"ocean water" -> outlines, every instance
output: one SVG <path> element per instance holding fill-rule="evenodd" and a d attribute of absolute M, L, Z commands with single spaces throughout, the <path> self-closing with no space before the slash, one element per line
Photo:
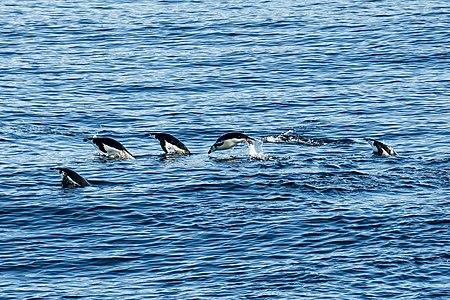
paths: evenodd
<path fill-rule="evenodd" d="M 450 6 L 448 1 L 312 1 L 130 1 L 120 0 L 98 1 L 3 1 L 0 5 L 0 56 L 1 60 L 0 103 L 0 299 L 448 299 L 450 292 L 450 147 L 450 76 L 448 70 L 450 59 Z M 99 157 L 97 149 L 82 140 L 95 135 L 117 139 L 137 158 L 133 160 L 106 160 Z M 208 149 L 220 135 L 232 131 L 243 132 L 258 141 L 252 157 L 245 145 L 207 155 Z M 178 137 L 194 154 L 187 157 L 164 156 L 158 142 L 145 134 L 164 131 Z M 51 167 L 69 167 L 91 181 L 92 186 L 74 189 L 62 188 L 60 176 Z M 364 137 L 376 138 L 390 144 L 400 155 L 393 157 L 376 157 Z"/>

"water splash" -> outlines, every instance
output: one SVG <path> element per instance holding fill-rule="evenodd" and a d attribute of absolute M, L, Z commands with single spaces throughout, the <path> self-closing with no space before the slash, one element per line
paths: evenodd
<path fill-rule="evenodd" d="M 103 127 L 101 123 L 99 126 L 99 128 L 93 136 L 93 138 L 97 138 L 100 132 L 103 131 Z"/>
<path fill-rule="evenodd" d="M 267 155 L 265 155 L 263 150 L 262 147 L 262 142 L 258 140 L 253 140 L 255 141 L 251 144 L 248 144 L 249 150 L 249 154 L 251 159 L 267 160 Z"/>

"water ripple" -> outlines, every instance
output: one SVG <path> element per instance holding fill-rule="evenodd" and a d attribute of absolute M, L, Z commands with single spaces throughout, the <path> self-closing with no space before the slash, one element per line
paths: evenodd
<path fill-rule="evenodd" d="M 122 1 L 90 2 L 44 1 L 38 2 L 5 0 L 0 9 L 2 19 L 0 52 L 3 60 L 0 96 L 0 143 L 3 153 L 0 163 L 0 242 L 1 296 L 13 299 L 109 298 L 202 299 L 272 298 L 276 299 L 371 298 L 445 298 L 448 294 L 448 186 L 450 175 L 448 148 L 449 114 L 448 89 L 448 5 L 442 1 L 395 3 L 388 1 L 333 2 L 293 1 L 252 3 L 200 1 Z M 239 130 L 262 143 L 259 152 L 263 159 L 252 159 L 246 144 L 209 156 L 207 150 L 221 134 Z M 101 159 L 96 149 L 82 140 L 95 134 L 119 139 L 138 159 L 126 161 Z M 184 142 L 194 155 L 186 157 L 165 157 L 159 143 L 144 135 L 153 131 L 169 132 Z M 48 168 L 58 166 L 70 167 L 86 177 L 93 186 L 76 189 L 61 188 L 59 175 Z M 376 157 L 364 137 L 378 138 L 392 145 L 400 155 L 396 157 Z"/>

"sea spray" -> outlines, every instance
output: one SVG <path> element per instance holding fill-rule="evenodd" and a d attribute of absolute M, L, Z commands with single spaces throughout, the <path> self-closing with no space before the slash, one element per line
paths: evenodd
<path fill-rule="evenodd" d="M 249 148 L 249 154 L 251 159 L 255 159 L 264 160 L 268 157 L 264 154 L 262 147 L 262 142 L 261 142 L 257 140 L 253 140 L 253 142 L 252 144 L 248 144 Z"/>

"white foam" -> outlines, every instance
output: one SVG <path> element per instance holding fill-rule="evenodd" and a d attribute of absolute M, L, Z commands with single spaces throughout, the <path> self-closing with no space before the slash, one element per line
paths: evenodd
<path fill-rule="evenodd" d="M 249 150 L 249 154 L 252 159 L 258 159 L 263 160 L 267 159 L 267 157 L 264 153 L 262 148 L 262 144 L 260 141 L 254 140 L 253 144 L 248 144 Z"/>
<path fill-rule="evenodd" d="M 264 141 L 267 142 L 272 143 L 276 143 L 281 142 L 281 139 L 277 136 L 268 136 L 264 138 Z"/>

